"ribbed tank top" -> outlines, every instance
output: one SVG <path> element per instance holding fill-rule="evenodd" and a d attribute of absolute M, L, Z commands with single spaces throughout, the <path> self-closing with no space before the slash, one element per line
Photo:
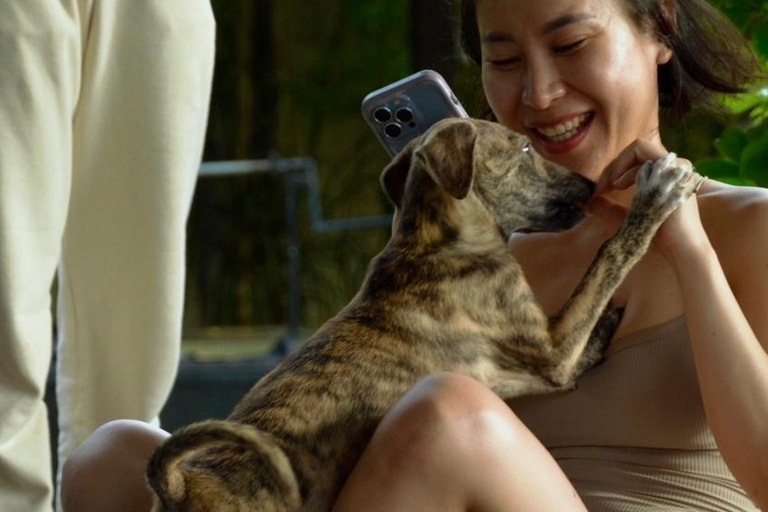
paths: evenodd
<path fill-rule="evenodd" d="M 565 393 L 520 398 L 509 402 L 513 410 L 550 451 L 572 483 L 591 512 L 640 512 L 666 510 L 730 511 L 758 511 L 733 477 L 718 450 L 706 420 L 685 319 L 680 317 L 611 342 L 605 362 L 580 377 L 577 390 Z"/>

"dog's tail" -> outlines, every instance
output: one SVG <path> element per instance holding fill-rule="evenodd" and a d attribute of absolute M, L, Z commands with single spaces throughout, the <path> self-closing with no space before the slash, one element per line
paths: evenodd
<path fill-rule="evenodd" d="M 276 512 L 298 510 L 301 505 L 298 483 L 288 458 L 271 436 L 251 426 L 229 421 L 205 421 L 180 429 L 158 448 L 149 460 L 146 477 L 157 498 L 154 511 L 201 511 L 206 510 L 229 511 L 254 510 Z"/>

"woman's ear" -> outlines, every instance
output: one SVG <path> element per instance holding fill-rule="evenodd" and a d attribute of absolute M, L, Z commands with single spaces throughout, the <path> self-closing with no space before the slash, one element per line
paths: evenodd
<path fill-rule="evenodd" d="M 658 41 L 659 47 L 657 57 L 657 64 L 662 65 L 667 64 L 672 58 L 674 54 L 673 50 L 662 41 Z"/>

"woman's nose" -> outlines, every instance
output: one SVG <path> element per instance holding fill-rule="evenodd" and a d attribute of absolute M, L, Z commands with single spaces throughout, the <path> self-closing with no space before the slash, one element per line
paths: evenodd
<path fill-rule="evenodd" d="M 522 100 L 524 104 L 538 110 L 543 110 L 547 108 L 555 101 L 565 95 L 566 90 L 558 69 L 551 60 L 545 59 L 529 61 L 524 79 L 524 83 L 522 95 Z"/>

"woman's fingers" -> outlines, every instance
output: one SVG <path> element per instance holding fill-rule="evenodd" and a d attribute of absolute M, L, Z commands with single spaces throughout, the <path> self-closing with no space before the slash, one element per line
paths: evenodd
<path fill-rule="evenodd" d="M 668 155 L 668 151 L 661 144 L 643 139 L 637 139 L 628 146 L 606 167 L 597 183 L 596 194 L 603 194 L 615 189 L 625 189 L 635 183 L 637 173 L 646 162 L 655 161 Z"/>
<path fill-rule="evenodd" d="M 636 166 L 627 170 L 611 183 L 612 188 L 622 190 L 627 188 L 638 182 L 638 175 L 642 176 L 643 172 L 647 174 L 652 166 L 651 161 L 647 161 L 640 166 Z"/>

